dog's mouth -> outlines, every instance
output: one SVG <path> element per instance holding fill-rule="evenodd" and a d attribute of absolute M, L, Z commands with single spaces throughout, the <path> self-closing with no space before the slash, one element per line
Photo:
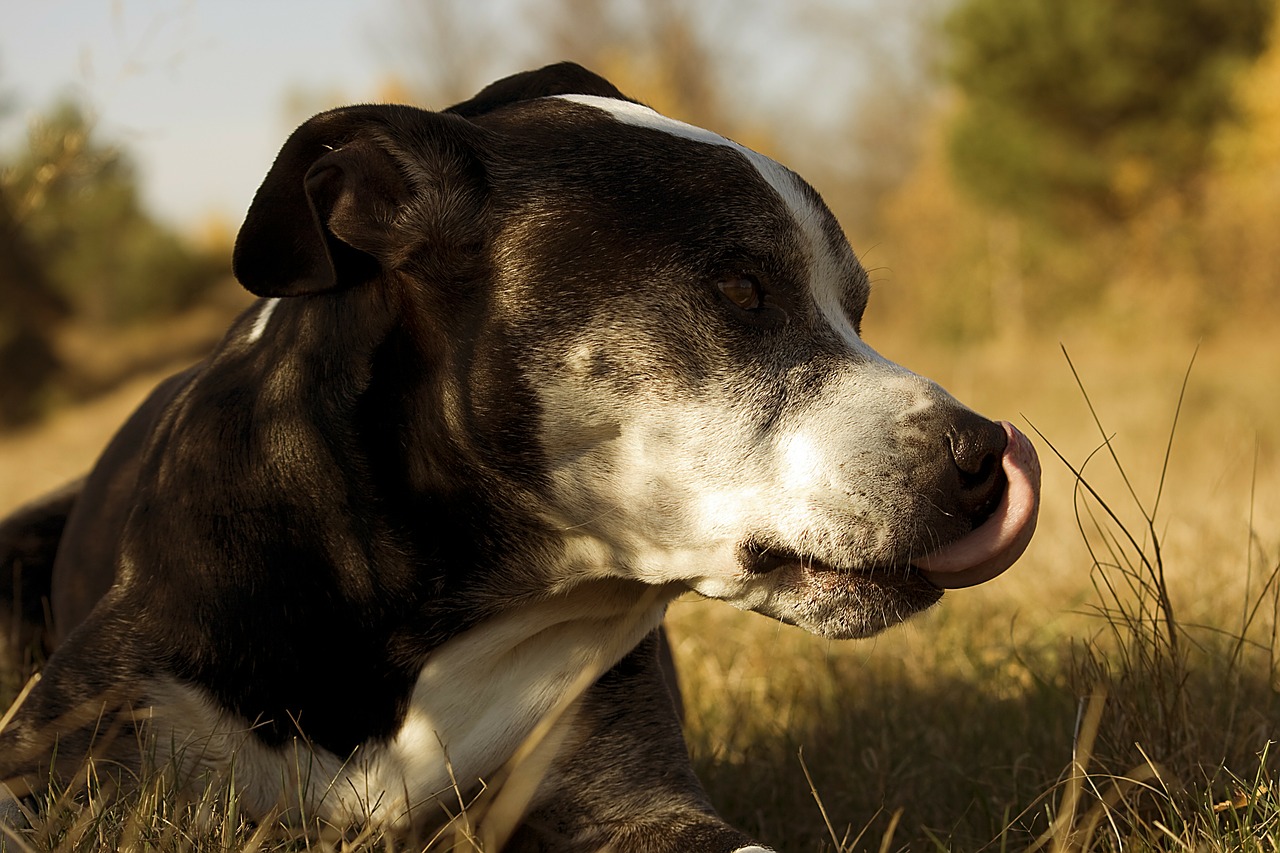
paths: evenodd
<path fill-rule="evenodd" d="M 741 550 L 740 563 L 747 573 L 757 575 L 772 574 L 786 570 L 818 583 L 837 583 L 837 579 L 875 578 L 878 582 L 895 581 L 916 585 L 921 577 L 933 587 L 942 590 L 972 586 L 991 580 L 1012 566 L 1025 550 L 1035 530 L 1038 513 L 1040 485 L 1040 466 L 1034 447 L 1024 435 L 1009 423 L 1001 422 L 1009 438 L 1001 461 L 1005 480 L 1004 488 L 978 516 L 986 518 L 969 532 L 921 557 L 883 565 L 837 566 L 812 556 L 757 542 L 746 543 Z"/>
<path fill-rule="evenodd" d="M 802 554 L 777 546 L 751 542 L 741 547 L 739 562 L 746 574 L 758 576 L 770 575 L 775 576 L 788 575 L 793 582 L 822 587 L 833 587 L 873 580 L 879 583 L 893 583 L 911 581 L 918 583 L 923 573 L 916 567 L 907 562 L 895 563 L 862 563 L 855 565 L 837 565 L 808 554 Z"/>

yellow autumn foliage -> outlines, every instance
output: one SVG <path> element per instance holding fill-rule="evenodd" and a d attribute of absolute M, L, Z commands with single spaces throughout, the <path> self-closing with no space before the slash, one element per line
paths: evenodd
<path fill-rule="evenodd" d="M 889 286 L 879 288 L 880 311 L 888 320 L 907 315 L 945 341 L 1053 330 L 1071 322 L 1129 335 L 1137 325 L 1196 339 L 1238 329 L 1243 324 L 1264 328 L 1280 315 L 1280 156 L 1280 15 L 1266 52 L 1235 81 L 1240 120 L 1221 129 L 1215 141 L 1213 164 L 1190 192 L 1156 188 L 1146 205 L 1124 222 L 1073 235 L 1055 234 L 980 204 L 958 186 L 947 159 L 946 140 L 955 101 L 936 110 L 915 172 L 882 203 L 867 265 L 883 267 Z M 1137 166 L 1123 179 L 1141 183 L 1148 178 Z"/>
<path fill-rule="evenodd" d="M 1206 286 L 1233 292 L 1246 309 L 1265 310 L 1272 308 L 1280 297 L 1280 241 L 1275 238 L 1280 225 L 1280 16 L 1276 17 L 1265 54 L 1240 78 L 1237 97 L 1244 117 L 1240 125 L 1224 130 L 1217 147 L 1218 166 L 1207 183 L 1202 229 L 1207 251 L 1207 271 L 1212 279 Z"/>

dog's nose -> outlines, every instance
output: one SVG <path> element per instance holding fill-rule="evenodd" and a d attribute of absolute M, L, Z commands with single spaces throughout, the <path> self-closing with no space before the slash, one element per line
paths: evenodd
<path fill-rule="evenodd" d="M 981 524 L 998 505 L 1006 484 L 1002 461 L 1007 442 L 1007 434 L 1001 425 L 970 412 L 965 412 L 956 419 L 948 433 L 950 453 L 958 475 L 958 502 L 960 511 L 969 517 L 975 527 Z"/>

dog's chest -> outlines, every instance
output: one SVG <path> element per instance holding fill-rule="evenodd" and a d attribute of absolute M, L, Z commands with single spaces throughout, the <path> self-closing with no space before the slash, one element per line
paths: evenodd
<path fill-rule="evenodd" d="M 453 802 L 483 781 L 487 785 L 526 741 L 562 736 L 556 724 L 570 725 L 572 701 L 659 624 L 670 595 L 648 596 L 639 603 L 608 582 L 586 585 L 574 593 L 523 606 L 463 633 L 434 651 L 417 677 L 401 727 L 387 741 L 363 743 L 351 756 L 338 756 L 297 736 L 281 747 L 266 745 L 253 736 L 248 722 L 217 706 L 200 689 L 171 682 L 158 686 L 154 711 L 158 743 L 184 743 L 180 759 L 184 772 L 222 774 L 233 767 L 242 807 L 259 816 L 283 807 L 286 818 L 317 817 L 333 821 L 365 820 L 372 814 L 391 825 L 407 825 L 439 811 L 422 807 L 443 794 Z M 362 697 L 344 695 L 335 675 L 334 703 L 357 703 Z"/>

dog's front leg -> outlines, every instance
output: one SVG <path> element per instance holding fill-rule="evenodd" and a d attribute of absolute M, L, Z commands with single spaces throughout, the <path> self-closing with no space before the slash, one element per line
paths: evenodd
<path fill-rule="evenodd" d="M 577 715 L 576 730 L 544 782 L 536 807 L 504 850 L 526 852 L 609 851 L 616 853 L 728 853 L 767 850 L 725 823 L 714 811 L 691 768 L 673 700 L 658 662 L 658 632 L 653 633 L 589 690 Z"/>

